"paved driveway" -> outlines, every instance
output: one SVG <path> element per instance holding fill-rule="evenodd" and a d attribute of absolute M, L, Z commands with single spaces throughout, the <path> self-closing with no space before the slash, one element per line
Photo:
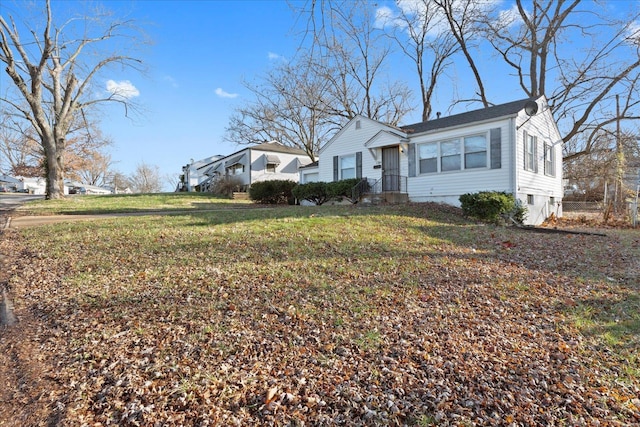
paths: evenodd
<path fill-rule="evenodd" d="M 9 225 L 10 213 L 16 208 L 26 202 L 31 200 L 35 200 L 44 198 L 44 196 L 38 195 L 32 195 L 17 193 L 0 193 L 0 231 Z"/>

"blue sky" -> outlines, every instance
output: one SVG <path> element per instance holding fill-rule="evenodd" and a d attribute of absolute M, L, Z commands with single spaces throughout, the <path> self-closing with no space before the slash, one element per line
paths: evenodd
<path fill-rule="evenodd" d="M 145 30 L 154 43 L 142 54 L 149 73 L 143 77 L 134 73 L 112 76 L 116 82 L 129 81 L 141 92 L 135 101 L 142 105 L 144 112 L 133 120 L 124 117 L 120 107 L 110 108 L 108 123 L 102 123 L 105 131 L 116 142 L 111 152 L 117 168 L 128 174 L 141 162 L 159 166 L 164 174 L 180 174 L 181 167 L 193 159 L 199 159 L 218 154 L 229 154 L 239 149 L 235 144 L 224 141 L 225 128 L 234 108 L 244 102 L 249 94 L 242 84 L 243 80 L 251 81 L 270 68 L 272 62 L 295 51 L 296 41 L 288 35 L 294 18 L 285 1 L 163 1 L 139 0 L 134 2 L 107 2 L 108 7 L 116 10 L 131 11 L 131 15 Z"/>
<path fill-rule="evenodd" d="M 159 167 L 162 174 L 178 175 L 190 159 L 199 159 L 218 154 L 229 154 L 241 148 L 224 140 L 225 129 L 235 108 L 251 99 L 251 95 L 243 85 L 243 81 L 253 81 L 266 72 L 278 61 L 293 57 L 300 41 L 294 36 L 297 17 L 285 0 L 103 0 L 101 4 L 114 12 L 114 16 L 130 18 L 143 30 L 153 43 L 137 53 L 148 71 L 143 75 L 129 70 L 114 70 L 102 76 L 96 84 L 130 90 L 136 103 L 142 107 L 142 113 L 132 118 L 125 118 L 123 108 L 114 105 L 104 109 L 100 129 L 115 142 L 110 150 L 116 170 L 129 175 L 140 162 Z M 489 47 L 479 65 L 494 103 L 507 102 L 524 97 L 516 81 L 494 56 Z M 434 111 L 447 112 L 453 98 L 469 96 L 474 88 L 466 63 L 459 57 L 455 66 L 448 70 L 446 79 L 433 100 Z M 397 57 L 386 71 L 389 75 L 405 81 L 413 91 L 417 107 L 418 89 L 412 63 Z M 79 0 L 54 0 L 54 20 L 66 18 L 69 10 L 80 14 L 87 2 Z M 1 0 L 0 14 L 15 15 L 22 5 L 34 2 Z M 610 1 L 612 14 L 628 8 L 635 0 Z M 416 108 L 401 124 L 406 124 L 419 121 L 420 109 Z M 386 7 L 395 10 L 395 2 L 382 0 L 371 4 L 375 8 Z M 293 0 L 293 5 L 302 6 L 305 2 Z M 506 9 L 512 2 L 504 1 Z"/>

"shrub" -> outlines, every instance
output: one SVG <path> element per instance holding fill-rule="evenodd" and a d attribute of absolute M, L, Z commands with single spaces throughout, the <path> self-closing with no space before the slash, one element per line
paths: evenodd
<path fill-rule="evenodd" d="M 352 191 L 353 187 L 359 183 L 361 179 L 357 178 L 353 178 L 327 183 L 327 191 L 331 199 L 332 198 L 341 199 L 342 197 L 349 199 L 352 203 L 355 202 L 352 198 Z"/>
<path fill-rule="evenodd" d="M 465 215 L 483 221 L 496 223 L 500 221 L 501 217 L 505 215 L 512 215 L 516 208 L 516 204 L 514 196 L 504 192 L 486 191 L 475 193 L 468 193 L 460 196 L 461 207 Z M 519 204 L 518 210 L 518 214 L 524 221 L 524 215 L 527 209 L 521 204 Z"/>
<path fill-rule="evenodd" d="M 225 176 L 217 179 L 213 181 L 209 190 L 214 194 L 229 197 L 233 196 L 233 192 L 241 191 L 243 184 L 241 179 L 237 177 L 229 176 Z"/>
<path fill-rule="evenodd" d="M 330 199 L 327 189 L 327 183 L 323 182 L 309 182 L 311 183 L 300 184 L 293 188 L 292 192 L 295 197 L 299 200 L 306 200 L 311 202 L 317 205 L 321 205 L 326 202 Z"/>
<path fill-rule="evenodd" d="M 249 197 L 256 202 L 266 204 L 294 204 L 294 198 L 291 190 L 298 184 L 296 182 L 289 180 L 271 180 L 269 181 L 262 181 L 253 183 L 249 189 Z"/>
<path fill-rule="evenodd" d="M 528 210 L 527 207 L 521 200 L 517 199 L 514 204 L 514 208 L 507 215 L 514 220 L 519 224 L 523 224 L 528 214 Z"/>

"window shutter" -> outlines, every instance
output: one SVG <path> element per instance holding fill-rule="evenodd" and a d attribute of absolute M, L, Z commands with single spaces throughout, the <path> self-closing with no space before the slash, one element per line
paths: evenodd
<path fill-rule="evenodd" d="M 415 177 L 416 175 L 416 148 L 414 143 L 410 143 L 412 144 L 408 144 L 408 173 L 409 177 Z"/>
<path fill-rule="evenodd" d="M 490 169 L 497 169 L 501 168 L 501 128 L 495 128 L 490 130 Z"/>
<path fill-rule="evenodd" d="M 526 131 L 523 131 L 523 149 L 524 169 L 527 170 L 528 168 L 528 135 Z"/>
<path fill-rule="evenodd" d="M 362 178 L 362 152 L 356 152 L 356 178 Z"/>
<path fill-rule="evenodd" d="M 333 159 L 333 181 L 338 181 L 339 179 L 339 158 L 338 156 L 334 156 Z"/>
<path fill-rule="evenodd" d="M 534 145 L 533 155 L 534 161 L 533 169 L 535 173 L 538 173 L 538 162 L 539 164 L 538 157 L 538 152 L 537 154 L 538 148 L 538 141 L 537 137 L 533 137 Z"/>

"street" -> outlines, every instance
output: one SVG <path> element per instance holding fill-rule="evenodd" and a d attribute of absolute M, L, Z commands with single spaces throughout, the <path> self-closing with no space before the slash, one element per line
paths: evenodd
<path fill-rule="evenodd" d="M 3 214 L 14 209 L 24 203 L 28 201 L 45 198 L 41 195 L 33 195 L 17 193 L 0 193 L 0 214 Z"/>

